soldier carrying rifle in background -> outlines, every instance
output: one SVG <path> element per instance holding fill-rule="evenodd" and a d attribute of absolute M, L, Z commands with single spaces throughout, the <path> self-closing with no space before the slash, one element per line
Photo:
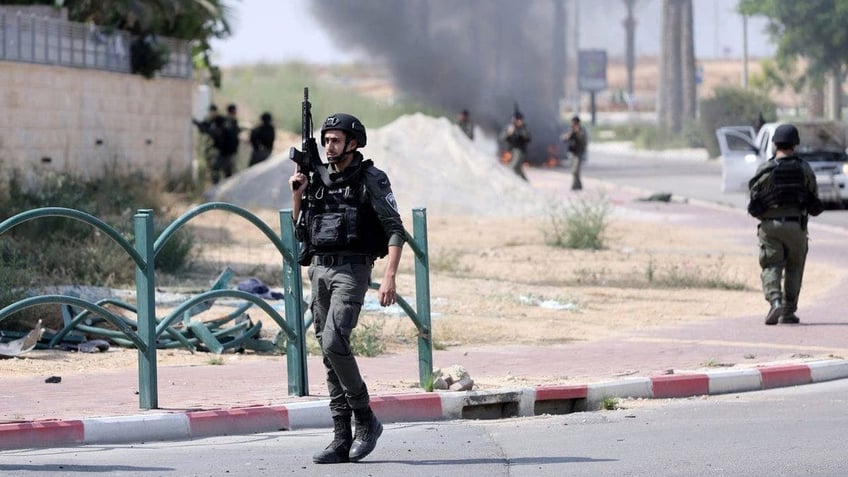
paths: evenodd
<path fill-rule="evenodd" d="M 516 104 L 513 116 L 511 122 L 501 134 L 501 140 L 505 142 L 510 153 L 510 167 L 518 176 L 527 181 L 527 178 L 523 171 L 523 166 L 526 161 L 527 146 L 531 140 L 531 136 L 524 121 L 524 117 Z"/>

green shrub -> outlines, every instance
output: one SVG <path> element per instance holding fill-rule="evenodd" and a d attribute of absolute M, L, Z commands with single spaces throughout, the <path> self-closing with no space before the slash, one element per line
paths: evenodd
<path fill-rule="evenodd" d="M 593 131 L 593 140 L 600 141 L 608 140 L 621 141 L 631 141 L 637 149 L 660 150 L 694 147 L 704 147 L 700 134 L 699 124 L 692 122 L 685 123 L 680 133 L 669 131 L 651 122 L 639 121 L 613 125 L 603 128 L 599 128 Z"/>
<path fill-rule="evenodd" d="M 602 410 L 606 410 L 611 411 L 618 410 L 620 406 L 619 398 L 611 396 L 606 396 L 601 399 L 600 407 Z"/>
<path fill-rule="evenodd" d="M 113 239 L 87 223 L 64 217 L 42 217 L 16 225 L 0 237 L 6 243 L 2 248 L 5 267 L 28 272 L 39 285 L 55 285 L 72 283 L 105 286 L 116 286 L 131 283 L 135 275 L 135 268 L 130 257 Z M 155 214 L 163 214 L 160 202 L 160 191 L 139 173 L 121 174 L 107 170 L 103 177 L 89 179 L 77 177 L 64 173 L 38 171 L 37 180 L 25 181 L 20 173 L 11 173 L 6 192 L 0 200 L 0 216 L 10 217 L 26 211 L 46 207 L 63 207 L 85 212 L 103 221 L 132 242 L 133 226 L 132 217 L 137 209 L 153 209 Z M 187 231 L 182 230 L 173 236 L 157 256 L 156 266 L 166 271 L 175 271 L 187 264 L 195 238 Z"/>
<path fill-rule="evenodd" d="M 463 255 L 460 251 L 447 249 L 441 249 L 436 251 L 431 251 L 429 258 L 429 264 L 432 271 L 459 275 L 470 271 L 470 266 L 462 264 L 462 259 Z"/>
<path fill-rule="evenodd" d="M 166 273 L 173 273 L 183 269 L 187 266 L 190 261 L 195 245 L 195 237 L 191 230 L 184 226 L 175 232 L 164 244 L 155 258 L 155 268 Z M 157 229 L 155 232 L 157 238 L 165 228 L 161 226 L 161 230 Z"/>
<path fill-rule="evenodd" d="M 351 332 L 351 348 L 354 355 L 360 356 L 373 357 L 382 354 L 385 350 L 385 344 L 383 338 L 383 332 L 384 320 L 377 320 L 370 324 L 360 322 L 356 328 Z"/>
<path fill-rule="evenodd" d="M 660 270 L 655 267 L 652 256 L 645 271 L 646 279 L 651 286 L 669 288 L 696 288 L 730 290 L 744 290 L 748 287 L 744 282 L 727 275 L 727 271 L 724 265 L 724 258 L 720 257 L 709 266 L 698 266 L 686 262 L 672 265 L 666 269 Z"/>
<path fill-rule="evenodd" d="M 723 126 L 740 125 L 755 125 L 760 113 L 768 121 L 776 120 L 776 106 L 774 102 L 762 93 L 747 90 L 737 87 L 717 87 L 714 91 L 713 96 L 700 101 L 700 130 L 702 139 L 711 158 L 721 155 L 715 133 L 716 129 Z"/>
<path fill-rule="evenodd" d="M 599 250 L 604 248 L 605 235 L 608 225 L 608 220 L 611 207 L 608 201 L 604 197 L 600 197 L 596 202 L 590 202 L 582 198 L 573 200 L 562 206 L 553 206 L 550 211 L 548 225 L 542 230 L 546 245 L 557 247 L 575 249 L 588 249 Z"/>
<path fill-rule="evenodd" d="M 167 65 L 169 58 L 169 50 L 164 44 L 160 42 L 152 35 L 145 36 L 138 36 L 133 39 L 130 45 L 130 60 L 132 73 L 141 75 L 147 78 L 154 78 L 155 74 Z"/>
<path fill-rule="evenodd" d="M 18 243 L 4 238 L 0 235 L 0 308 L 7 306 L 25 297 L 23 291 L 30 285 L 32 278 L 29 272 L 29 268 L 22 258 L 18 250 Z"/>
<path fill-rule="evenodd" d="M 685 140 L 681 134 L 668 130 L 657 125 L 650 125 L 644 127 L 638 136 L 634 139 L 634 146 L 639 149 L 658 150 L 682 148 L 687 147 Z"/>

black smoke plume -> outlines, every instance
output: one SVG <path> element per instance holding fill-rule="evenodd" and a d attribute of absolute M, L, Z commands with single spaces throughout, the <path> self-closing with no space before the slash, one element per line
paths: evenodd
<path fill-rule="evenodd" d="M 457 112 L 468 108 L 474 121 L 489 133 L 496 134 L 509 122 L 517 103 L 534 138 L 528 156 L 531 162 L 545 162 L 548 147 L 559 143 L 558 101 L 562 97 L 565 71 L 564 17 L 562 0 L 312 0 L 312 13 L 340 46 L 348 45 L 388 65 L 397 89 L 404 94 L 431 105 Z"/>

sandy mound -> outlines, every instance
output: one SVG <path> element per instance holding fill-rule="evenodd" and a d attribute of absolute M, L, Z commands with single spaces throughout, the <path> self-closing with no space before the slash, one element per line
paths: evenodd
<path fill-rule="evenodd" d="M 493 139 L 481 138 L 473 142 L 446 118 L 434 118 L 419 113 L 402 117 L 382 128 L 368 131 L 368 144 L 362 153 L 388 174 L 402 212 L 423 206 L 430 213 L 449 215 L 507 215 L 522 213 L 535 215 L 543 211 L 550 198 L 536 190 L 497 162 L 494 153 L 496 146 Z M 248 208 L 278 209 L 291 207 L 291 197 L 286 183 L 295 166 L 285 154 L 280 154 L 258 165 L 241 172 L 207 194 L 207 199 L 232 203 Z"/>

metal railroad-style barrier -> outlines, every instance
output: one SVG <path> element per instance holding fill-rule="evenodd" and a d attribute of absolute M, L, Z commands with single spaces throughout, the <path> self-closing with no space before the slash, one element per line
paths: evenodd
<path fill-rule="evenodd" d="M 138 349 L 139 391 L 140 409 L 158 409 L 157 356 L 157 339 L 166 334 L 186 345 L 191 346 L 172 326 L 195 306 L 223 297 L 240 299 L 260 308 L 279 325 L 286 336 L 286 356 L 289 395 L 308 396 L 308 389 L 302 279 L 297 257 L 299 246 L 294 234 L 294 225 L 290 209 L 279 210 L 281 232 L 278 236 L 269 226 L 248 210 L 228 203 L 212 202 L 194 207 L 175 220 L 155 239 L 153 213 L 150 209 L 139 209 L 133 217 L 135 241 L 133 245 L 112 227 L 98 218 L 79 210 L 57 207 L 46 207 L 23 212 L 0 222 L 0 236 L 21 223 L 45 217 L 65 217 L 86 223 L 105 233 L 128 254 L 136 268 L 136 306 L 118 305 L 127 310 L 136 311 L 137 321 L 131 322 L 105 308 L 104 304 L 117 304 L 108 299 L 95 303 L 69 295 L 43 295 L 22 299 L 0 310 L 0 322 L 21 310 L 45 304 L 72 305 L 85 311 L 69 322 L 51 341 L 52 346 L 81 322 L 83 313 L 98 315 L 114 326 L 123 337 Z M 221 210 L 238 215 L 257 227 L 271 242 L 282 257 L 285 319 L 260 296 L 238 290 L 228 289 L 212 289 L 194 296 L 180 305 L 160 320 L 155 315 L 155 297 L 156 283 L 154 270 L 155 258 L 170 238 L 193 218 L 213 210 Z M 429 267 L 425 209 L 413 209 L 414 236 L 407 233 L 407 240 L 415 255 L 416 309 L 412 308 L 406 300 L 398 295 L 398 303 L 411 319 L 418 330 L 419 380 L 422 387 L 432 379 L 432 345 L 429 288 Z M 372 288 L 378 288 L 380 284 L 372 283 Z"/>

